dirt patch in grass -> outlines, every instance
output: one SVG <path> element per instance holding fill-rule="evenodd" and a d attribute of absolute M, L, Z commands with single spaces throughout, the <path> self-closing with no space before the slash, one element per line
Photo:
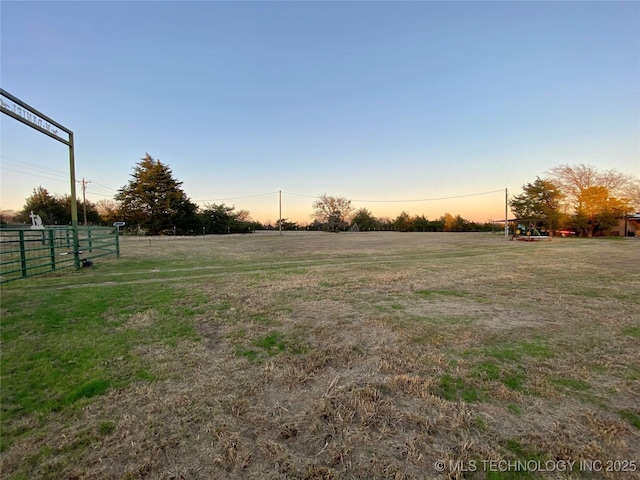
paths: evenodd
<path fill-rule="evenodd" d="M 190 301 L 167 295 L 167 304 L 119 316 L 112 332 L 170 332 L 175 341 L 139 342 L 131 351 L 132 358 L 149 369 L 150 378 L 86 390 L 96 393 L 58 411 L 3 415 L 3 431 L 12 435 L 1 455 L 3 478 L 257 478 L 310 479 L 353 478 L 519 478 L 516 472 L 487 471 L 490 461 L 625 461 L 640 462 L 640 351 L 638 347 L 640 267 L 636 263 L 638 242 L 559 239 L 541 245 L 507 241 L 494 235 L 376 233 L 149 240 L 123 239 L 123 258 L 75 276 L 29 281 L 44 289 L 74 289 L 76 295 L 121 284 L 139 289 L 141 295 L 153 295 L 150 266 L 163 274 L 163 288 L 174 288 Z M 576 468 L 573 472 L 519 472 L 525 478 L 575 478 L 585 474 Z M 601 472 L 597 478 L 640 478 L 639 472 Z M 10 358 L 4 358 L 3 383 L 12 381 Z M 198 335 L 178 335 L 186 317 Z M 20 293 L 13 287 L 3 290 L 3 299 Z M 435 461 L 445 461 L 444 473 Z"/>

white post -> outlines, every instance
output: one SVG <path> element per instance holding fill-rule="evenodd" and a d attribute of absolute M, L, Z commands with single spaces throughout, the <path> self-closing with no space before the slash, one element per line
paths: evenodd
<path fill-rule="evenodd" d="M 282 193 L 280 189 L 279 192 L 279 235 L 282 235 Z"/>
<path fill-rule="evenodd" d="M 505 188 L 505 238 L 508 238 L 509 233 L 508 218 L 508 190 L 509 189 Z"/>

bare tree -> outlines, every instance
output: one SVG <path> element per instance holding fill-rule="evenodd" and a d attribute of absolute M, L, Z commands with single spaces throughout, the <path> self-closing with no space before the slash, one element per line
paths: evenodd
<path fill-rule="evenodd" d="M 251 222 L 252 220 L 250 213 L 248 210 L 239 210 L 236 215 L 236 220 L 240 222 Z"/>
<path fill-rule="evenodd" d="M 632 182 L 630 186 L 626 189 L 625 196 L 629 201 L 629 203 L 634 210 L 636 212 L 640 213 L 640 179 L 637 179 Z"/>
<path fill-rule="evenodd" d="M 117 202 L 113 200 L 109 199 L 102 199 L 97 201 L 95 205 L 98 213 L 101 218 L 101 220 L 109 225 L 115 221 L 119 220 L 119 215 L 118 210 L 119 206 Z"/>
<path fill-rule="evenodd" d="M 634 184 L 638 181 L 631 176 L 612 170 L 602 171 L 598 171 L 595 167 L 582 164 L 572 166 L 565 164 L 551 169 L 548 173 L 550 181 L 554 182 L 559 185 L 570 206 L 576 209 L 581 208 L 581 195 L 586 190 L 595 187 L 605 187 L 611 195 L 628 198 Z"/>
<path fill-rule="evenodd" d="M 343 197 L 330 196 L 324 193 L 313 203 L 314 212 L 313 216 L 315 220 L 326 225 L 329 230 L 334 231 L 348 225 L 348 220 L 353 208 L 351 205 L 351 201 Z"/>

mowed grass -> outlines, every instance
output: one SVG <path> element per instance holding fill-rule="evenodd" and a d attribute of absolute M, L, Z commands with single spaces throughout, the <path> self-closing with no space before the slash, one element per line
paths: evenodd
<path fill-rule="evenodd" d="M 556 239 L 547 243 L 509 242 L 499 235 L 380 233 L 341 234 L 298 234 L 179 238 L 122 238 L 122 259 L 100 260 L 92 268 L 2 285 L 1 399 L 2 403 L 0 477 L 9 479 L 80 478 L 282 478 L 287 479 L 376 478 L 597 478 L 582 471 L 503 471 L 484 468 L 491 461 L 572 461 L 627 462 L 626 471 L 597 471 L 598 478 L 640 478 L 640 243 L 634 239 Z M 445 461 L 445 472 L 436 470 L 437 460 Z"/>

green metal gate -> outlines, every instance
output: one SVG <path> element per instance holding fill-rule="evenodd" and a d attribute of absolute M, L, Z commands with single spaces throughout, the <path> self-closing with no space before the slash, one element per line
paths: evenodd
<path fill-rule="evenodd" d="M 0 229 L 0 283 L 4 283 L 14 280 L 57 271 L 66 268 L 82 265 L 97 258 L 112 255 L 119 257 L 119 233 L 116 227 L 78 227 L 78 251 L 74 250 L 74 234 L 72 226 L 46 227 L 42 229 L 2 227 Z"/>

